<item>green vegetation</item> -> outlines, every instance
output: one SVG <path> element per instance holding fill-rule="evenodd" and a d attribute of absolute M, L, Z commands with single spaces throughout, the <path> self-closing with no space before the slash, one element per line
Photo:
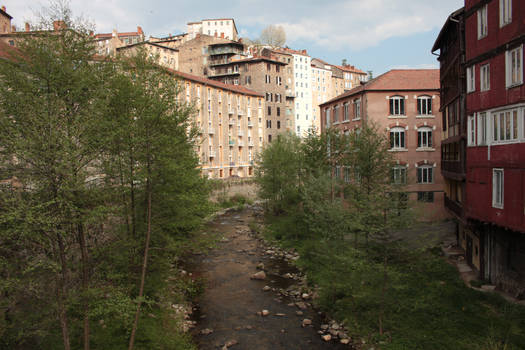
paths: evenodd
<path fill-rule="evenodd" d="M 394 165 L 385 149 L 385 141 L 373 128 L 365 128 L 356 133 L 338 136 L 331 131 L 319 137 L 311 136 L 303 142 L 292 136 L 278 138 L 264 150 L 257 173 L 262 196 L 267 202 L 265 237 L 277 240 L 285 247 L 297 249 L 301 257 L 297 263 L 307 275 L 309 284 L 316 290 L 318 306 L 348 327 L 355 342 L 365 341 L 367 345 L 382 349 L 520 349 L 525 348 L 525 307 L 510 304 L 497 295 L 475 291 L 465 286 L 454 267 L 446 263 L 434 246 L 423 249 L 409 249 L 400 241 L 394 241 L 390 233 L 402 226 L 413 213 L 403 194 L 403 187 L 390 183 L 389 169 Z"/>
<path fill-rule="evenodd" d="M 178 102 L 179 84 L 142 52 L 132 59 L 94 61 L 95 46 L 86 27 L 73 20 L 67 8 L 57 6 L 40 28 L 44 30 L 38 36 L 26 37 L 10 55 L 10 60 L 0 59 L 0 177 L 5 185 L 0 190 L 0 349 L 122 349 L 193 349 L 187 336 L 180 333 L 181 320 L 170 305 L 196 295 L 200 289 L 198 282 L 179 280 L 177 265 L 179 258 L 190 249 L 192 237 L 212 208 L 208 203 L 209 185 L 200 175 L 192 141 L 195 135 L 191 122 L 192 107 Z M 63 20 L 68 29 L 51 31 L 53 20 Z"/>

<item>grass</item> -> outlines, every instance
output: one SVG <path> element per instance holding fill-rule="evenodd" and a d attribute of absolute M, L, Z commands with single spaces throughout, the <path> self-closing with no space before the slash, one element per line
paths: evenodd
<path fill-rule="evenodd" d="M 375 243 L 355 245 L 350 241 L 328 242 L 309 237 L 298 240 L 293 238 L 301 236 L 292 232 L 293 226 L 288 218 L 270 218 L 266 236 L 277 239 L 285 246 L 298 248 L 302 258 L 296 263 L 307 273 L 310 285 L 318 287 L 318 306 L 348 327 L 354 339 L 365 339 L 367 344 L 380 344 L 379 349 L 406 349 L 503 350 L 525 349 L 525 307 L 509 303 L 497 294 L 480 292 L 467 287 L 460 278 L 456 269 L 440 256 L 438 249 L 410 250 L 399 245 L 387 247 Z M 379 316 L 384 309 L 383 325 L 385 332 L 381 337 L 378 331 Z M 383 297 L 382 290 L 384 285 L 386 289 Z M 388 262 L 384 266 L 385 255 Z"/>

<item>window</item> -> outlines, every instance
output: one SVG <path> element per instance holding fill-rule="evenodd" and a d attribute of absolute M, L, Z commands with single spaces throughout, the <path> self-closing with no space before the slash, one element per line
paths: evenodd
<path fill-rule="evenodd" d="M 488 5 L 484 5 L 482 8 L 477 11 L 477 15 L 478 33 L 478 39 L 480 39 L 486 37 L 488 33 L 487 16 L 488 18 L 487 13 Z"/>
<path fill-rule="evenodd" d="M 512 21 L 512 0 L 500 0 L 500 27 L 502 27 Z"/>
<path fill-rule="evenodd" d="M 475 66 L 470 66 L 472 67 L 468 67 L 466 72 L 467 74 L 467 93 L 475 91 Z"/>
<path fill-rule="evenodd" d="M 487 143 L 487 129 L 488 125 L 487 124 L 487 117 L 486 112 L 483 112 L 478 114 L 478 118 L 477 122 L 478 128 L 478 145 L 486 145 Z"/>
<path fill-rule="evenodd" d="M 355 99 L 354 102 L 354 119 L 360 119 L 361 109 L 361 100 L 359 99 Z"/>
<path fill-rule="evenodd" d="M 422 127 L 418 129 L 418 148 L 432 148 L 432 129 L 429 127 Z"/>
<path fill-rule="evenodd" d="M 434 192 L 429 191 L 425 191 L 423 192 L 418 192 L 418 201 L 422 202 L 426 202 L 430 203 L 434 202 Z"/>
<path fill-rule="evenodd" d="M 335 105 L 333 109 L 334 109 L 333 120 L 334 123 L 338 123 L 339 121 L 339 105 Z"/>
<path fill-rule="evenodd" d="M 271 71 L 271 64 L 269 63 L 267 63 L 267 71 Z"/>
<path fill-rule="evenodd" d="M 271 120 L 267 120 L 267 121 L 266 125 L 267 123 L 266 128 L 271 128 Z"/>
<path fill-rule="evenodd" d="M 417 109 L 418 115 L 431 115 L 432 113 L 432 98 L 429 96 L 421 96 L 417 98 Z"/>
<path fill-rule="evenodd" d="M 271 106 L 268 106 L 268 116 L 271 116 Z"/>
<path fill-rule="evenodd" d="M 469 116 L 468 119 L 468 145 L 471 146 L 475 146 L 476 144 L 476 134 L 475 117 L 473 116 Z"/>
<path fill-rule="evenodd" d="M 523 45 L 514 49 L 506 52 L 506 86 L 509 87 L 523 83 Z"/>
<path fill-rule="evenodd" d="M 280 129 L 281 125 L 280 121 L 277 121 L 277 129 Z"/>
<path fill-rule="evenodd" d="M 277 116 L 280 116 L 280 107 L 277 107 L 276 110 Z"/>
<path fill-rule="evenodd" d="M 397 127 L 390 130 L 390 141 L 391 147 L 392 149 L 405 148 L 405 129 L 400 127 Z"/>
<path fill-rule="evenodd" d="M 330 108 L 326 108 L 325 111 L 326 123 L 326 127 L 329 127 L 331 125 L 330 112 Z"/>
<path fill-rule="evenodd" d="M 398 96 L 394 96 L 389 99 L 390 107 L 390 115 L 405 115 L 405 102 L 404 97 Z"/>
<path fill-rule="evenodd" d="M 510 110 L 498 112 L 492 114 L 493 120 L 493 141 L 497 142 L 500 141 L 510 141 L 518 139 L 518 109 L 513 109 L 515 110 Z"/>
<path fill-rule="evenodd" d="M 433 167 L 431 166 L 419 166 L 417 169 L 417 182 L 421 184 L 431 184 L 433 181 Z"/>
<path fill-rule="evenodd" d="M 495 208 L 503 209 L 504 205 L 504 169 L 493 169 L 493 183 L 492 202 L 492 206 Z"/>
<path fill-rule="evenodd" d="M 265 75 L 265 83 L 271 83 L 271 76 L 269 75 Z"/>
<path fill-rule="evenodd" d="M 486 91 L 490 89 L 490 66 L 489 64 L 485 64 L 480 67 L 480 91 Z"/>
<path fill-rule="evenodd" d="M 344 103 L 343 114 L 343 119 L 344 121 L 348 121 L 349 119 L 349 108 L 348 103 Z"/>
<path fill-rule="evenodd" d="M 406 184 L 407 182 L 407 178 L 406 173 L 407 175 L 407 170 L 405 166 L 399 166 L 392 168 L 392 173 L 391 180 L 393 184 Z"/>

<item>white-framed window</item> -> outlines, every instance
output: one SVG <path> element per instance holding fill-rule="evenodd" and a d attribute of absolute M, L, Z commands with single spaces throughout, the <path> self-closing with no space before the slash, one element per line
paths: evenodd
<path fill-rule="evenodd" d="M 500 0 L 500 27 L 502 27 L 512 22 L 512 0 Z"/>
<path fill-rule="evenodd" d="M 428 127 L 420 127 L 418 130 L 418 148 L 432 148 L 432 128 Z"/>
<path fill-rule="evenodd" d="M 326 127 L 329 127 L 331 124 L 330 112 L 330 108 L 327 108 L 325 109 Z"/>
<path fill-rule="evenodd" d="M 397 166 L 392 168 L 392 173 L 391 180 L 393 184 L 406 184 L 407 182 L 407 170 L 406 166 Z"/>
<path fill-rule="evenodd" d="M 487 145 L 488 137 L 488 125 L 487 114 L 486 112 L 482 112 L 478 114 L 477 119 L 477 144 L 480 145 Z"/>
<path fill-rule="evenodd" d="M 354 119 L 360 119 L 361 113 L 361 99 L 359 98 L 360 99 L 356 99 L 353 101 L 354 105 Z"/>
<path fill-rule="evenodd" d="M 517 85 L 523 84 L 523 45 L 506 52 L 506 87 L 511 87 Z"/>
<path fill-rule="evenodd" d="M 492 113 L 493 125 L 493 142 L 499 142 L 512 141 L 518 139 L 518 109 L 512 109 L 514 110 L 509 110 Z"/>
<path fill-rule="evenodd" d="M 433 183 L 433 166 L 426 165 L 424 166 L 419 166 L 417 169 L 417 182 L 420 184 L 429 184 Z"/>
<path fill-rule="evenodd" d="M 475 66 L 470 66 L 472 67 L 467 67 L 466 71 L 467 77 L 467 93 L 475 91 Z"/>
<path fill-rule="evenodd" d="M 493 181 L 492 202 L 492 206 L 495 208 L 503 209 L 504 205 L 504 169 L 498 169 L 494 168 L 493 171 Z"/>
<path fill-rule="evenodd" d="M 394 96 L 389 98 L 390 115 L 405 115 L 405 101 L 404 97 L 400 96 Z"/>
<path fill-rule="evenodd" d="M 344 106 L 343 111 L 343 121 L 348 121 L 349 119 L 349 105 L 347 101 L 343 106 Z"/>
<path fill-rule="evenodd" d="M 477 12 L 478 35 L 478 39 L 480 39 L 486 37 L 488 33 L 488 5 L 484 5 L 484 6 L 480 8 Z"/>
<path fill-rule="evenodd" d="M 489 63 L 484 65 L 480 66 L 480 91 L 485 91 L 490 90 L 490 67 Z"/>
<path fill-rule="evenodd" d="M 395 127 L 391 129 L 390 130 L 390 141 L 391 149 L 396 149 L 405 148 L 405 129 L 401 127 Z"/>
<path fill-rule="evenodd" d="M 432 113 L 432 98 L 429 96 L 419 96 L 417 99 L 417 109 L 418 115 L 431 115 Z"/>
<path fill-rule="evenodd" d="M 468 126 L 467 124 L 468 130 L 468 145 L 471 146 L 475 146 L 476 144 L 476 124 L 475 122 L 476 120 L 474 116 L 469 116 L 468 119 Z"/>

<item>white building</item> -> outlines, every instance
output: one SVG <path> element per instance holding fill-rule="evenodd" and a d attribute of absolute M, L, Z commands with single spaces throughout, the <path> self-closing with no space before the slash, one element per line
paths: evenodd
<path fill-rule="evenodd" d="M 286 51 L 293 55 L 293 67 L 295 86 L 295 131 L 298 136 L 305 136 L 316 124 L 316 120 L 314 119 L 312 101 L 311 68 L 311 57 L 307 55 L 306 50 L 299 51 L 291 50 Z"/>
<path fill-rule="evenodd" d="M 220 19 L 206 19 L 199 22 L 191 22 L 187 23 L 187 29 L 190 40 L 194 38 L 199 34 L 203 34 L 213 36 L 224 38 L 235 41 L 239 40 L 238 39 L 238 32 L 233 18 L 222 18 Z"/>

